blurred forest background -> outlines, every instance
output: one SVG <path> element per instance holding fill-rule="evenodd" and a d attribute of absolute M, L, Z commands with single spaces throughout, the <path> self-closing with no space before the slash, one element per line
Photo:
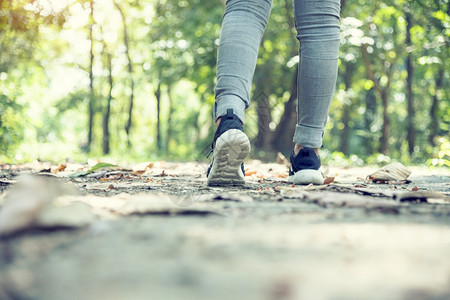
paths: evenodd
<path fill-rule="evenodd" d="M 63 160 L 84 161 L 90 157 L 143 161 L 156 159 L 175 160 L 203 159 L 209 148 L 214 130 L 211 111 L 214 99 L 216 53 L 224 4 L 222 0 L 0 0 L 0 163 L 19 162 L 37 159 L 55 161 Z M 449 77 L 450 6 L 447 0 L 342 0 L 339 75 L 321 156 L 325 161 L 337 164 L 385 163 L 394 160 L 409 164 L 450 165 L 449 128 L 450 124 Z M 253 104 L 247 112 L 246 131 L 253 143 L 252 157 L 273 160 L 277 151 L 289 154 L 295 124 L 297 49 L 291 0 L 275 0 L 272 13 L 260 50 L 253 90 Z"/>

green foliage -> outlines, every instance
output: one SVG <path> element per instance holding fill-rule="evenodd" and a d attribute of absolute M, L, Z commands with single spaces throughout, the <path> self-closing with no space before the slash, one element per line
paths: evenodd
<path fill-rule="evenodd" d="M 450 139 L 447 135 L 447 137 L 440 137 L 438 140 L 438 145 L 435 150 L 436 152 L 433 156 L 433 158 L 428 159 L 426 162 L 427 165 L 436 167 L 437 166 L 441 167 L 445 166 L 446 167 L 450 167 Z"/>
<path fill-rule="evenodd" d="M 162 159 L 200 159 L 210 144 L 214 128 L 211 113 L 214 97 L 217 46 L 224 5 L 223 0 L 203 0 L 117 1 L 125 17 L 128 45 L 124 45 L 124 32 L 119 11 L 112 1 L 93 0 L 94 24 L 90 23 L 90 1 L 80 0 L 53 7 L 46 1 L 11 0 L 0 2 L 0 160 L 9 161 L 15 158 L 32 159 L 67 159 L 84 160 L 89 156 L 101 156 L 103 116 L 108 98 L 109 86 L 107 53 L 111 55 L 113 82 L 109 130 L 112 157 L 137 160 Z M 450 21 L 448 0 L 390 0 L 376 1 L 346 0 L 341 15 L 341 43 L 337 88 L 325 134 L 323 160 L 331 164 L 382 164 L 394 160 L 410 163 L 426 163 L 431 166 L 448 165 L 448 133 L 450 128 L 449 61 Z M 293 26 L 291 0 L 274 0 L 272 14 L 260 49 L 254 81 L 253 95 L 266 95 L 271 109 L 273 122 L 279 123 L 291 91 L 298 45 Z M 406 93 L 408 72 L 405 61 L 411 57 L 414 71 L 412 75 L 416 132 L 414 153 L 408 154 L 407 127 L 408 115 Z M 89 31 L 91 24 L 93 34 L 94 116 L 93 143 L 89 153 L 85 155 L 88 119 L 90 46 Z M 383 124 L 382 93 L 387 94 L 388 104 L 387 111 L 391 129 L 388 138 L 388 154 L 379 154 Z M 255 102 L 248 112 L 246 130 L 253 139 L 258 133 L 258 112 Z M 127 145 L 126 126 L 128 119 L 131 78 L 134 84 L 134 108 L 132 116 L 131 149 Z M 406 16 L 411 15 L 411 45 L 406 44 L 407 23 Z M 158 129 L 156 98 L 160 96 L 159 125 Z M 269 149 L 255 149 L 254 153 L 265 152 Z M 130 76 L 127 51 L 132 68 Z M 157 136 L 162 144 L 157 146 Z"/>
<path fill-rule="evenodd" d="M 7 153 L 9 153 L 15 149 L 18 145 L 23 136 L 23 129 L 24 125 L 22 121 L 20 113 L 21 113 L 22 107 L 8 99 L 5 95 L 0 95 L 0 159 Z"/>

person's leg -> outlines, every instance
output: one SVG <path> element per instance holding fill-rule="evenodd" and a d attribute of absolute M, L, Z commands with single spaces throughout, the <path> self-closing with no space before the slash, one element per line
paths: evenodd
<path fill-rule="evenodd" d="M 251 87 L 261 40 L 270 14 L 272 0 L 227 0 L 222 25 L 218 49 L 217 70 L 217 82 L 215 90 L 215 97 L 214 116 L 215 120 L 222 116 L 226 115 L 228 109 L 233 109 L 234 113 L 238 116 L 241 122 L 245 123 L 244 111 L 249 105 Z"/>
<path fill-rule="evenodd" d="M 216 121 L 217 128 L 213 143 L 213 159 L 207 174 L 207 185 L 239 185 L 245 183 L 243 161 L 250 151 L 250 143 L 242 128 L 245 121 L 244 111 L 249 106 L 251 86 L 262 36 L 270 14 L 272 0 L 227 0 L 218 49 L 217 72 L 217 83 L 215 91 L 216 101 L 214 107 L 214 117 Z"/>
<path fill-rule="evenodd" d="M 313 154 L 318 154 L 318 148 L 322 147 L 323 134 L 327 119 L 330 105 L 334 92 L 337 76 L 340 29 L 339 23 L 340 5 L 340 0 L 294 0 L 294 11 L 297 33 L 297 37 L 300 41 L 298 85 L 298 119 L 293 140 L 296 145 L 291 160 L 298 160 L 295 162 L 301 165 L 297 170 L 306 169 L 319 169 L 321 160 L 316 159 Z M 297 179 L 303 183 L 308 183 L 310 172 L 304 172 L 309 175 L 303 178 L 298 174 Z M 318 170 L 315 174 L 317 184 L 320 180 Z M 296 158 L 300 152 L 301 157 Z M 307 148 L 301 152 L 301 148 Z"/>

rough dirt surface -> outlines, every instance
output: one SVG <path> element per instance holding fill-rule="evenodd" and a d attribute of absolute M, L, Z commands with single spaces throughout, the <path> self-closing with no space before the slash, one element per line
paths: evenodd
<path fill-rule="evenodd" d="M 18 166 L 3 166 L 0 175 L 0 214 L 6 210 L 7 202 L 20 201 L 24 194 L 17 187 L 23 174 L 40 174 L 36 189 L 43 189 L 30 194 L 43 195 L 48 198 L 30 224 L 19 232 L 3 236 L 0 241 L 0 299 L 40 299 L 44 300 L 87 299 L 378 299 L 450 299 L 450 174 L 448 169 L 429 169 L 422 167 L 411 167 L 410 181 L 387 184 L 372 184 L 363 180 L 378 168 L 324 168 L 327 177 L 335 177 L 335 181 L 323 186 L 293 186 L 286 182 L 287 167 L 277 164 L 265 164 L 255 161 L 246 164 L 248 183 L 243 187 L 207 187 L 204 175 L 207 165 L 199 163 L 149 163 L 120 167 L 103 168 L 82 176 L 70 178 L 75 172 L 89 170 L 89 166 L 70 164 L 65 167 L 42 163 Z M 45 194 L 51 189 L 53 194 Z"/>

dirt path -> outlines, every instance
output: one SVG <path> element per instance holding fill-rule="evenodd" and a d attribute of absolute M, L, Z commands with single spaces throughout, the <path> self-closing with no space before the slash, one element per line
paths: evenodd
<path fill-rule="evenodd" d="M 328 176 L 336 177 L 332 184 L 321 186 L 295 187 L 285 181 L 286 166 L 253 162 L 247 164 L 248 182 L 245 187 L 211 188 L 205 186 L 204 172 L 206 165 L 195 163 L 161 163 L 104 168 L 79 177 L 69 178 L 74 172 L 88 170 L 87 166 L 69 165 L 63 171 L 51 173 L 59 166 L 33 165 L 3 168 L 0 178 L 1 212 L 6 210 L 6 200 L 39 197 L 47 199 L 34 221 L 21 232 L 0 239 L 0 299 L 226 299 L 450 299 L 450 204 L 448 200 L 450 189 L 450 175 L 448 170 L 412 168 L 411 183 L 393 184 L 366 184 L 363 179 L 377 168 L 327 168 Z M 18 175 L 37 172 L 50 167 L 49 172 L 19 189 Z M 405 197 L 410 192 L 441 192 L 432 196 Z"/>

